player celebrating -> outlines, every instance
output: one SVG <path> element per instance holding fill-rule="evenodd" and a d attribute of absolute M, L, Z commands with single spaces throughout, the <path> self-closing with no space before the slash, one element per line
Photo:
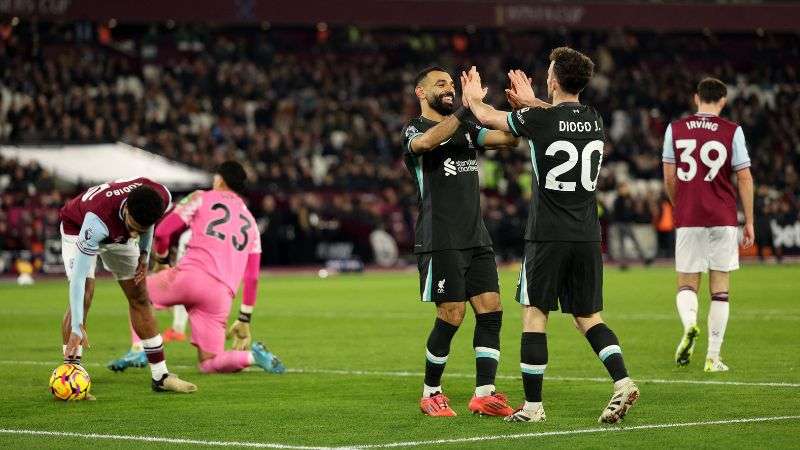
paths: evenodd
<path fill-rule="evenodd" d="M 729 315 L 729 272 L 738 269 L 738 228 L 736 198 L 731 176 L 735 172 L 745 218 L 743 245 L 747 248 L 753 244 L 754 236 L 753 199 L 753 180 L 750 171 L 750 163 L 742 127 L 718 116 L 726 103 L 727 89 L 724 83 L 714 78 L 706 78 L 699 83 L 694 98 L 698 112 L 669 124 L 665 134 L 663 148 L 664 180 L 667 193 L 675 208 L 676 244 L 676 268 L 678 275 L 677 309 L 684 328 L 684 334 L 676 350 L 675 361 L 680 367 L 688 364 L 700 331 L 697 326 L 698 292 L 702 272 L 709 272 L 709 287 L 711 303 L 708 315 L 708 346 L 704 371 L 709 372 L 727 371 L 728 367 L 720 360 L 720 351 Z"/>
<path fill-rule="evenodd" d="M 92 302 L 97 254 L 102 259 L 105 267 L 113 273 L 128 300 L 132 326 L 140 336 L 148 336 L 141 341 L 152 373 L 152 388 L 156 391 L 195 392 L 196 386 L 169 373 L 165 361 L 162 338 L 158 331 L 145 282 L 154 225 L 161 218 L 171 201 L 170 193 L 165 187 L 146 178 L 133 178 L 101 184 L 70 200 L 61 210 L 62 256 L 70 286 L 69 293 L 69 306 L 62 325 L 65 362 L 79 363 L 82 355 L 82 344 L 86 343 L 85 318 Z"/>
<path fill-rule="evenodd" d="M 427 342 L 425 377 L 420 409 L 428 416 L 456 416 L 441 388 L 441 379 L 450 350 L 450 343 L 465 316 L 465 302 L 469 301 L 476 315 L 473 344 L 476 357 L 476 390 L 468 406 L 472 412 L 489 415 L 506 415 L 512 411 L 504 395 L 496 392 L 494 383 L 499 357 L 502 314 L 496 264 L 491 241 L 481 216 L 477 158 L 476 149 L 480 147 L 507 147 L 516 145 L 516 139 L 508 133 L 485 129 L 469 121 L 466 106 L 455 108 L 455 87 L 451 76 L 441 67 L 430 67 L 416 77 L 415 92 L 421 106 L 421 115 L 411 120 L 403 131 L 406 165 L 418 187 L 419 211 L 415 234 L 415 246 L 420 276 L 420 290 L 422 301 L 436 303 L 437 317 Z"/>
<path fill-rule="evenodd" d="M 570 48 L 562 47 L 551 51 L 547 82 L 548 92 L 554 102 L 551 106 L 535 98 L 529 79 L 520 70 L 508 73 L 513 87 L 507 94 L 526 107 L 509 113 L 496 110 L 480 101 L 482 90 L 480 77 L 474 66 L 468 74 L 462 74 L 465 95 L 475 116 L 484 124 L 497 129 L 511 130 L 513 134 L 529 138 L 534 175 L 524 257 L 517 292 L 517 301 L 523 305 L 523 330 L 521 342 L 521 368 L 526 401 L 522 407 L 507 417 L 508 421 L 543 421 L 545 416 L 541 395 L 543 376 L 548 360 L 546 326 L 549 312 L 558 309 L 573 316 L 576 327 L 586 338 L 614 381 L 614 394 L 599 418 L 600 422 L 615 423 L 622 419 L 639 396 L 639 389 L 628 376 L 618 339 L 601 319 L 603 269 L 600 242 L 600 231 L 595 190 L 604 148 L 604 130 L 601 116 L 593 108 L 581 104 L 578 97 L 591 78 L 594 64 L 588 57 Z"/>
<path fill-rule="evenodd" d="M 186 252 L 175 267 L 162 270 L 147 278 L 147 285 L 154 305 L 159 309 L 182 305 L 186 307 L 192 331 L 191 340 L 198 350 L 199 368 L 206 373 L 236 372 L 255 364 L 272 373 L 283 373 L 285 368 L 279 359 L 257 341 L 247 352 L 251 339 L 249 325 L 256 299 L 261 253 L 260 236 L 253 217 L 240 196 L 246 181 L 246 173 L 239 162 L 228 161 L 221 164 L 214 175 L 213 189 L 209 191 L 196 191 L 184 199 L 157 227 L 154 246 L 159 263 L 166 264 L 170 246 L 186 229 L 192 229 Z M 234 336 L 234 350 L 224 351 L 225 329 L 233 298 L 243 280 L 243 303 L 238 317 L 229 333 Z M 121 371 L 129 367 L 138 367 L 143 356 L 139 348 L 138 337 L 133 333 L 134 344 L 130 353 L 108 365 L 112 370 Z"/>

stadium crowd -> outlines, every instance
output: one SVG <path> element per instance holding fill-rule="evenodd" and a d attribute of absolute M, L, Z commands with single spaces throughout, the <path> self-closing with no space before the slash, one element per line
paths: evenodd
<path fill-rule="evenodd" d="M 701 73 L 718 77 L 729 83 L 729 106 L 723 114 L 744 126 L 757 184 L 757 230 L 763 244 L 771 241 L 770 220 L 794 223 L 800 209 L 800 76 L 797 69 L 797 35 L 725 35 L 547 31 L 532 33 L 484 30 L 459 32 L 366 31 L 355 28 L 273 29 L 268 27 L 215 30 L 199 26 L 147 27 L 22 25 L 0 38 L 0 144 L 124 142 L 206 170 L 231 157 L 245 164 L 253 177 L 251 205 L 266 240 L 266 260 L 271 264 L 305 264 L 318 260 L 318 242 L 352 241 L 356 255 L 370 260 L 368 234 L 380 228 L 392 235 L 406 254 L 412 248 L 416 193 L 403 163 L 400 131 L 406 120 L 418 113 L 412 85 L 417 70 L 434 62 L 454 69 L 476 64 L 482 70 L 493 104 L 508 109 L 502 92 L 508 68 L 521 68 L 534 74 L 538 92 L 542 94 L 549 49 L 566 43 L 589 51 L 596 63 L 596 74 L 583 98 L 603 114 L 608 136 L 599 187 L 602 197 L 604 225 L 616 223 L 651 224 L 658 234 L 660 256 L 669 256 L 672 246 L 671 210 L 661 187 L 661 142 L 667 123 L 691 110 L 690 94 Z M 58 236 L 58 207 L 81 187 L 66 188 L 38 166 L 0 159 L 0 249 L 39 252 L 47 239 Z M 504 260 L 519 257 L 531 177 L 527 143 L 516 150 L 485 152 L 481 163 L 484 215 L 498 253 Z"/>

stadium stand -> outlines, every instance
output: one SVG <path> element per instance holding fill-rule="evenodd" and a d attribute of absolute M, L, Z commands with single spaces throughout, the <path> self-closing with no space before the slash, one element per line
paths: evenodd
<path fill-rule="evenodd" d="M 268 265 L 309 264 L 327 258 L 320 243 L 349 242 L 355 255 L 368 262 L 373 260 L 368 238 L 371 231 L 381 228 L 391 234 L 405 254 L 411 249 L 416 201 L 414 187 L 402 164 L 400 129 L 407 118 L 416 114 L 411 84 L 417 70 L 435 62 L 457 70 L 476 63 L 488 75 L 491 103 L 507 108 L 501 89 L 507 68 L 535 71 L 538 92 L 542 92 L 548 49 L 566 43 L 588 51 L 596 61 L 598 73 L 583 99 L 603 113 L 610 139 L 599 187 L 602 193 L 604 230 L 613 229 L 613 209 L 620 184 L 629 184 L 632 198 L 624 217 L 638 225 L 656 256 L 670 256 L 672 227 L 670 211 L 661 187 L 660 150 L 665 125 L 691 109 L 689 93 L 701 75 L 714 75 L 729 83 L 729 105 L 724 114 L 743 125 L 747 137 L 757 186 L 757 226 L 762 249 L 800 251 L 798 215 L 800 208 L 800 80 L 796 65 L 799 36 L 787 34 L 661 34 L 634 32 L 521 32 L 489 30 L 475 32 L 363 30 L 352 27 L 299 28 L 174 26 L 123 26 L 61 25 L 54 23 L 33 30 L 26 24 L 0 39 L 0 144 L 123 142 L 205 170 L 230 157 L 242 161 L 254 178 L 250 207 L 260 222 Z M 65 186 L 41 167 L 3 159 L 0 163 L 0 250 L 31 253 L 41 263 L 46 241 L 58 235 L 57 211 L 64 199 L 82 186 Z M 485 153 L 482 168 L 484 214 L 498 253 L 504 260 L 518 258 L 529 193 L 530 167 L 526 144 L 515 151 Z"/>

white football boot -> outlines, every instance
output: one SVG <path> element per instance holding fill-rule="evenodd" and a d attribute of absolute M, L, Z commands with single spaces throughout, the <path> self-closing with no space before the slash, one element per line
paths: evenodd
<path fill-rule="evenodd" d="M 545 412 L 543 406 L 532 411 L 521 408 L 517 409 L 514 413 L 504 418 L 504 421 L 509 422 L 544 422 L 546 418 Z"/>
<path fill-rule="evenodd" d="M 633 381 L 629 380 L 613 393 L 612 397 L 607 406 L 603 411 L 598 419 L 598 423 L 604 423 L 613 424 L 622 420 L 629 410 L 635 403 L 638 399 L 640 395 L 639 389 Z"/>
<path fill-rule="evenodd" d="M 723 363 L 719 357 L 714 358 L 707 358 L 705 362 L 704 369 L 705 372 L 725 372 L 729 370 L 729 367 Z"/>

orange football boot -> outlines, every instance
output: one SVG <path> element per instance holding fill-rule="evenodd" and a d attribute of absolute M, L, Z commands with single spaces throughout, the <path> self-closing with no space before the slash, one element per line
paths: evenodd
<path fill-rule="evenodd" d="M 170 327 L 170 328 L 165 329 L 163 333 L 162 332 L 162 337 L 164 342 L 172 342 L 170 341 L 182 342 L 186 340 L 186 334 L 182 333 L 176 331 Z"/>
<path fill-rule="evenodd" d="M 423 397 L 420 401 L 420 408 L 423 413 L 429 416 L 438 417 L 449 417 L 458 415 L 449 407 L 449 399 L 441 393 L 437 393 L 429 397 Z"/>
<path fill-rule="evenodd" d="M 473 396 L 469 404 L 469 410 L 476 414 L 492 416 L 500 416 L 505 417 L 514 413 L 514 409 L 509 405 L 506 395 L 501 393 L 493 393 L 492 395 L 480 397 Z"/>

